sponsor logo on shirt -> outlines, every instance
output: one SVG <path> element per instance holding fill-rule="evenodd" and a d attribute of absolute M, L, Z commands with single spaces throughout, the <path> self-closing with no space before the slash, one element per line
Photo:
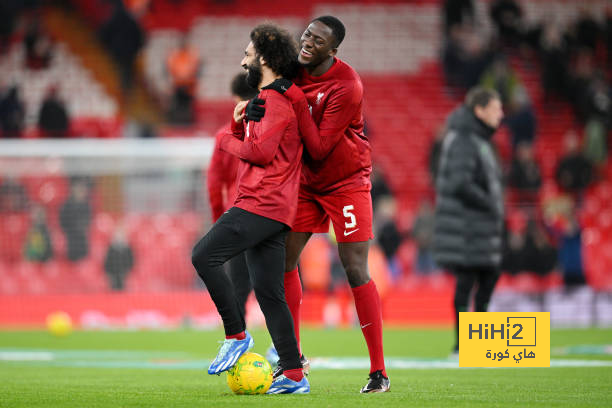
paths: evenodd
<path fill-rule="evenodd" d="M 317 97 L 316 104 L 319 105 L 324 95 L 324 94 L 325 93 L 321 92 L 317 94 Z"/>

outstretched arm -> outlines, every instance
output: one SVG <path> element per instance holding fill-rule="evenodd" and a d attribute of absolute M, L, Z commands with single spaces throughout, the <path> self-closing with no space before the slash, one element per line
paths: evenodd
<path fill-rule="evenodd" d="M 347 128 L 360 108 L 363 94 L 361 85 L 355 81 L 348 82 L 346 86 L 336 90 L 330 95 L 320 123 L 318 127 L 312 117 L 307 100 L 301 89 L 286 79 L 279 79 L 266 88 L 274 89 L 283 94 L 291 101 L 296 115 L 301 136 L 306 149 L 312 158 L 316 160 L 321 160 L 325 159 L 344 135 Z"/>

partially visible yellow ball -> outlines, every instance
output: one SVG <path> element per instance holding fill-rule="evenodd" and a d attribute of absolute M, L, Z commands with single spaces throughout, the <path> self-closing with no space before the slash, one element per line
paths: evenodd
<path fill-rule="evenodd" d="M 47 328 L 51 334 L 60 337 L 66 336 L 71 333 L 72 329 L 72 321 L 69 315 L 65 312 L 57 311 L 59 312 L 54 312 L 48 315 L 46 320 Z"/>
<path fill-rule="evenodd" d="M 266 394 L 272 383 L 272 368 L 268 361 L 262 356 L 256 353 L 247 352 L 240 357 L 232 368 L 228 370 L 227 381 L 229 388 L 236 394 Z"/>

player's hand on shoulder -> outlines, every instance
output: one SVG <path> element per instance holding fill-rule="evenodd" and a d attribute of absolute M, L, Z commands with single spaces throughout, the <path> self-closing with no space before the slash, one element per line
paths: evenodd
<path fill-rule="evenodd" d="M 261 89 L 272 89 L 282 94 L 286 97 L 293 103 L 305 98 L 303 93 L 300 88 L 291 81 L 287 79 L 283 78 L 279 78 L 267 86 Z"/>
<path fill-rule="evenodd" d="M 249 102 L 250 101 L 239 101 L 235 107 L 233 114 L 234 121 L 239 124 L 245 117 L 245 108 Z"/>
<path fill-rule="evenodd" d="M 265 113 L 265 108 L 263 105 L 265 104 L 265 100 L 257 98 L 253 98 L 252 100 L 248 101 L 242 101 L 247 103 L 244 112 L 244 118 L 248 121 L 253 121 L 258 122 L 264 117 Z"/>
<path fill-rule="evenodd" d="M 264 89 L 271 89 L 283 94 L 288 91 L 290 87 L 294 85 L 290 80 L 283 78 L 279 78 L 274 81 L 270 84 L 265 87 L 261 88 Z"/>

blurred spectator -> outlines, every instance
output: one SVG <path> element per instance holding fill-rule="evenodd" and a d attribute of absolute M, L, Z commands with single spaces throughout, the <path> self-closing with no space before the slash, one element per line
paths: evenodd
<path fill-rule="evenodd" d="M 523 266 L 521 261 L 522 251 L 524 247 L 524 243 L 525 239 L 523 234 L 519 231 L 517 231 L 506 228 L 504 233 L 501 268 L 504 271 L 513 275 L 521 272 Z"/>
<path fill-rule="evenodd" d="M 13 84 L 4 94 L 0 95 L 0 129 L 4 138 L 17 138 L 21 137 L 22 132 L 24 125 L 25 108 L 23 103 L 20 99 L 18 86 Z"/>
<path fill-rule="evenodd" d="M 378 204 L 379 199 L 384 198 L 392 197 L 392 192 L 387 182 L 384 174 L 378 166 L 374 166 L 371 175 L 371 194 L 373 206 L 373 210 L 376 211 Z"/>
<path fill-rule="evenodd" d="M 533 144 L 535 138 L 537 122 L 536 116 L 527 94 L 523 87 L 519 87 L 515 91 L 510 100 L 506 110 L 506 114 L 505 123 L 510 131 L 513 150 L 515 150 L 520 143 L 524 143 Z"/>
<path fill-rule="evenodd" d="M 43 69 L 48 67 L 52 57 L 53 45 L 51 40 L 44 30 L 42 26 L 40 17 L 36 16 L 28 25 L 24 38 L 26 65 L 29 69 Z"/>
<path fill-rule="evenodd" d="M 576 48 L 583 48 L 587 49 L 591 52 L 595 52 L 599 35 L 600 29 L 598 24 L 587 9 L 582 9 L 580 15 L 572 28 L 574 40 Z"/>
<path fill-rule="evenodd" d="M 506 108 L 516 93 L 522 85 L 519 79 L 508 63 L 507 59 L 502 55 L 498 55 L 483 74 L 480 80 L 480 85 L 490 89 L 495 89 L 500 95 L 502 103 Z"/>
<path fill-rule="evenodd" d="M 396 255 L 402 241 L 402 236 L 396 225 L 394 218 L 396 214 L 396 202 L 392 196 L 383 196 L 378 199 L 377 208 L 375 212 L 375 235 L 378 243 L 388 263 L 391 274 L 393 279 L 398 278 L 401 272 Z"/>
<path fill-rule="evenodd" d="M 23 212 L 28 208 L 29 200 L 25 187 L 14 177 L 8 176 L 0 185 L 0 212 L 6 213 Z"/>
<path fill-rule="evenodd" d="M 522 270 L 534 272 L 540 275 L 545 275 L 551 272 L 555 267 L 557 263 L 557 250 L 551 244 L 545 231 L 541 225 L 532 219 L 528 222 L 522 249 L 519 257 Z"/>
<path fill-rule="evenodd" d="M 452 86 L 467 89 L 477 84 L 482 73 L 489 63 L 491 59 L 491 54 L 481 34 L 475 31 L 473 26 L 466 24 L 452 26 L 445 41 L 442 56 L 442 62 L 447 83 Z"/>
<path fill-rule="evenodd" d="M 592 119 L 600 121 L 608 128 L 612 128 L 612 89 L 606 81 L 605 77 L 601 72 L 596 72 L 588 84 L 588 88 L 584 92 L 584 100 L 587 104 L 584 110 L 584 117 L 586 121 Z"/>
<path fill-rule="evenodd" d="M 586 283 L 584 273 L 582 251 L 582 238 L 580 226 L 576 217 L 572 214 L 568 221 L 561 237 L 559 249 L 559 263 L 562 271 L 564 283 L 569 286 L 572 285 L 580 285 Z"/>
<path fill-rule="evenodd" d="M 104 269 L 109 281 L 111 289 L 120 291 L 124 289 L 125 278 L 131 270 L 134 264 L 134 260 L 133 251 L 128 241 L 126 232 L 124 227 L 121 223 L 114 231 L 113 236 L 106 253 L 104 263 Z"/>
<path fill-rule="evenodd" d="M 449 33 L 451 27 L 464 24 L 472 24 L 474 19 L 474 7 L 473 0 L 444 0 L 443 9 L 445 34 Z"/>
<path fill-rule="evenodd" d="M 564 138 L 564 148 L 565 152 L 558 163 L 556 171 L 556 180 L 558 185 L 563 189 L 571 193 L 580 194 L 590 183 L 592 179 L 592 165 L 579 149 L 579 142 L 577 134 L 572 131 L 568 131 Z"/>
<path fill-rule="evenodd" d="M 0 55 L 2 55 L 8 48 L 10 38 L 14 31 L 18 8 L 19 9 L 18 0 L 4 0 L 0 2 Z"/>
<path fill-rule="evenodd" d="M 514 0 L 496 0 L 491 3 L 490 10 L 490 15 L 497 29 L 498 35 L 503 44 L 514 46 L 519 44 L 521 40 L 522 22 L 522 16 L 523 14 L 519 4 Z"/>
<path fill-rule="evenodd" d="M 570 199 L 559 202 L 555 208 L 548 208 L 548 225 L 550 229 L 556 237 L 558 242 L 558 253 L 559 265 L 562 272 L 564 282 L 567 286 L 580 285 L 586 283 L 583 264 L 581 228 L 576 216 L 575 207 Z"/>
<path fill-rule="evenodd" d="M 81 180 L 73 180 L 70 190 L 70 195 L 65 203 L 61 207 L 59 216 L 60 224 L 66 238 L 68 259 L 72 261 L 78 261 L 88 256 L 89 252 L 89 228 L 91 221 L 91 210 L 89 202 L 89 193 L 87 184 Z"/>
<path fill-rule="evenodd" d="M 506 116 L 505 120 L 511 133 L 513 149 L 522 141 L 532 143 L 535 137 L 536 119 L 528 96 L 523 86 L 518 77 L 509 65 L 505 57 L 500 55 L 496 57 L 492 64 L 483 74 L 480 81 L 481 85 L 487 88 L 494 89 L 499 93 L 506 112 Z"/>
<path fill-rule="evenodd" d="M 591 96 L 591 84 L 595 77 L 596 73 L 596 69 L 593 54 L 585 49 L 580 49 L 576 54 L 575 61 L 571 67 L 569 79 L 569 99 L 572 104 L 577 115 L 582 121 L 588 120 L 592 113 L 592 107 L 598 105 L 593 103 Z"/>
<path fill-rule="evenodd" d="M 511 168 L 508 177 L 508 182 L 510 186 L 519 190 L 530 193 L 537 193 L 542 183 L 540 171 L 539 167 L 535 160 L 533 147 L 530 143 L 522 142 L 518 146 L 514 157 L 511 164 Z"/>
<path fill-rule="evenodd" d="M 569 58 L 569 54 L 566 41 L 558 25 L 551 21 L 544 25 L 540 41 L 540 49 L 542 61 L 542 73 L 541 71 L 542 84 L 545 94 L 545 99 L 549 101 L 552 96 L 567 97 L 568 88 L 568 69 L 567 62 Z"/>
<path fill-rule="evenodd" d="M 49 89 L 45 98 L 42 103 L 38 117 L 38 126 L 44 137 L 55 138 L 63 138 L 68 136 L 69 126 L 69 117 L 64 102 L 59 98 L 57 87 L 52 85 Z"/>
<path fill-rule="evenodd" d="M 172 84 L 172 99 L 170 108 L 168 114 L 170 121 L 177 124 L 192 124 L 195 118 L 194 111 L 194 102 L 197 83 L 201 68 L 201 59 L 196 49 L 189 46 L 186 36 L 181 39 L 179 47 L 170 53 L 166 62 L 166 68 Z"/>
<path fill-rule="evenodd" d="M 135 64 L 136 58 L 145 41 L 145 34 L 139 24 L 129 11 L 125 7 L 122 1 L 116 1 L 114 10 L 110 18 L 104 24 L 101 28 L 100 33 L 101 38 L 115 59 L 119 72 L 122 89 L 125 97 L 129 92 L 133 85 Z"/>
<path fill-rule="evenodd" d="M 416 271 L 421 274 L 428 274 L 432 272 L 436 269 L 432 251 L 434 226 L 434 214 L 432 204 L 428 199 L 421 203 L 418 213 L 416 215 L 412 228 L 412 236 L 416 243 L 417 247 Z"/>
<path fill-rule="evenodd" d="M 25 247 L 25 258 L 30 261 L 45 263 L 53 257 L 53 248 L 46 217 L 45 211 L 43 207 L 36 205 L 32 207 L 31 216 L 31 226 L 26 236 Z"/>
<path fill-rule="evenodd" d="M 591 118 L 587 123 L 585 127 L 584 157 L 592 163 L 595 168 L 603 169 L 606 163 L 607 157 L 607 142 L 606 144 L 607 131 L 603 123 L 595 118 Z"/>

